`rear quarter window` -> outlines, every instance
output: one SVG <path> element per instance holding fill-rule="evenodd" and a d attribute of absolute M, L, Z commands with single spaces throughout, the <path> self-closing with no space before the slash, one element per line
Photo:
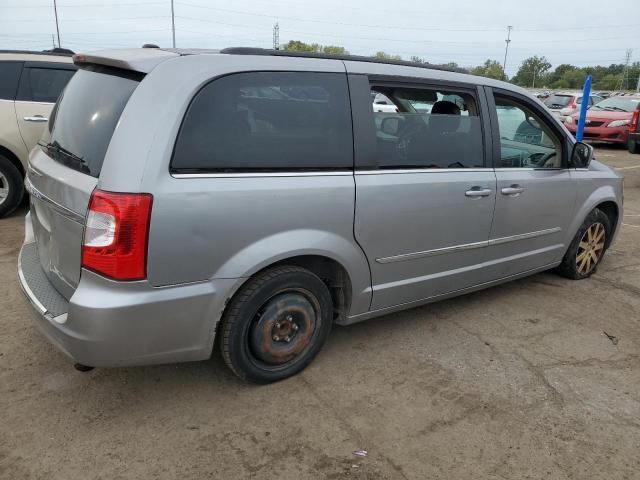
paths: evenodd
<path fill-rule="evenodd" d="M 203 87 L 194 97 L 186 113 L 176 141 L 171 166 L 172 172 L 234 172 L 241 171 L 326 170 L 351 168 L 353 163 L 353 147 L 350 108 L 346 74 L 299 72 L 251 72 L 234 74 L 217 79 Z"/>
<path fill-rule="evenodd" d="M 0 100 L 15 100 L 18 87 L 18 84 L 22 68 L 23 62 L 7 61 L 0 61 Z"/>

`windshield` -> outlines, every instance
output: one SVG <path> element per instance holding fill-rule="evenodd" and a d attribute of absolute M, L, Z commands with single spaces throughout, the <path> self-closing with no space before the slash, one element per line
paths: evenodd
<path fill-rule="evenodd" d="M 628 98 L 620 97 L 614 97 L 603 100 L 592 107 L 592 109 L 599 110 L 615 111 L 626 112 L 633 112 L 637 108 L 640 103 L 640 97 L 632 97 Z"/>
<path fill-rule="evenodd" d="M 549 107 L 554 108 L 561 108 L 566 106 L 570 101 L 574 97 L 567 95 L 552 95 L 547 99 L 543 102 Z"/>
<path fill-rule="evenodd" d="M 106 151 L 123 109 L 139 82 L 128 78 L 85 70 L 79 70 L 72 78 L 63 92 L 52 113 L 49 128 L 41 142 L 50 156 L 55 160 L 67 166 L 95 177 L 99 176 Z"/>

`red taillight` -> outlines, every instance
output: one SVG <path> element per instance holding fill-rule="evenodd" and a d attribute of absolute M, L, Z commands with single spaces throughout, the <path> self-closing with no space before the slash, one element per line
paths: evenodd
<path fill-rule="evenodd" d="M 117 280 L 141 280 L 146 278 L 146 263 L 149 226 L 153 198 L 151 194 L 138 194 L 110 192 L 95 190 L 90 199 L 82 249 L 82 266 L 106 277 Z"/>
<path fill-rule="evenodd" d="M 629 131 L 634 132 L 638 130 L 638 126 L 640 119 L 640 108 L 634 110 L 630 124 Z"/>

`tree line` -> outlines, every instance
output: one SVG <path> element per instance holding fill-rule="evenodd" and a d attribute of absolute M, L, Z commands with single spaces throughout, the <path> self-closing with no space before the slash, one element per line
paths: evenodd
<path fill-rule="evenodd" d="M 506 80 L 524 87 L 558 89 L 581 89 L 587 74 L 591 74 L 593 78 L 592 88 L 598 90 L 634 90 L 640 74 L 640 62 L 635 62 L 630 65 L 625 76 L 625 64 L 612 64 L 608 66 L 596 66 L 580 67 L 569 64 L 562 64 L 553 69 L 551 63 L 543 56 L 535 55 L 524 60 L 513 77 L 507 78 L 500 62 L 496 60 L 488 59 L 481 65 L 466 70 L 472 74 L 500 80 Z M 343 47 L 331 45 L 323 45 L 316 43 L 309 44 L 296 40 L 291 40 L 282 47 L 282 50 L 321 53 L 332 55 L 348 55 L 349 51 Z M 376 58 L 402 60 L 402 56 L 379 51 L 371 55 Z M 412 55 L 408 60 L 419 63 L 429 63 L 427 59 Z M 454 61 L 444 65 L 455 68 L 460 68 Z"/>

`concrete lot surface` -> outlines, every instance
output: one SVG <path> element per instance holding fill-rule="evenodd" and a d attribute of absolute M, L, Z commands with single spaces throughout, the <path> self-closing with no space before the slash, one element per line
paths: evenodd
<path fill-rule="evenodd" d="M 22 239 L 23 211 L 0 222 L 0 473 L 2 479 L 288 479 L 640 479 L 640 189 L 630 186 L 640 178 L 640 168 L 629 168 L 626 193 L 624 226 L 596 276 L 576 283 L 547 272 L 481 292 L 348 327 L 336 327 L 321 355 L 303 374 L 278 384 L 262 387 L 243 385 L 226 369 L 217 351 L 209 362 L 141 368 L 101 369 L 81 374 L 36 331 L 16 280 L 16 258 Z M 640 166 L 640 158 L 619 149 L 598 149 L 598 158 L 619 168 Z M 351 452 L 366 448 L 368 456 L 360 459 Z"/>

